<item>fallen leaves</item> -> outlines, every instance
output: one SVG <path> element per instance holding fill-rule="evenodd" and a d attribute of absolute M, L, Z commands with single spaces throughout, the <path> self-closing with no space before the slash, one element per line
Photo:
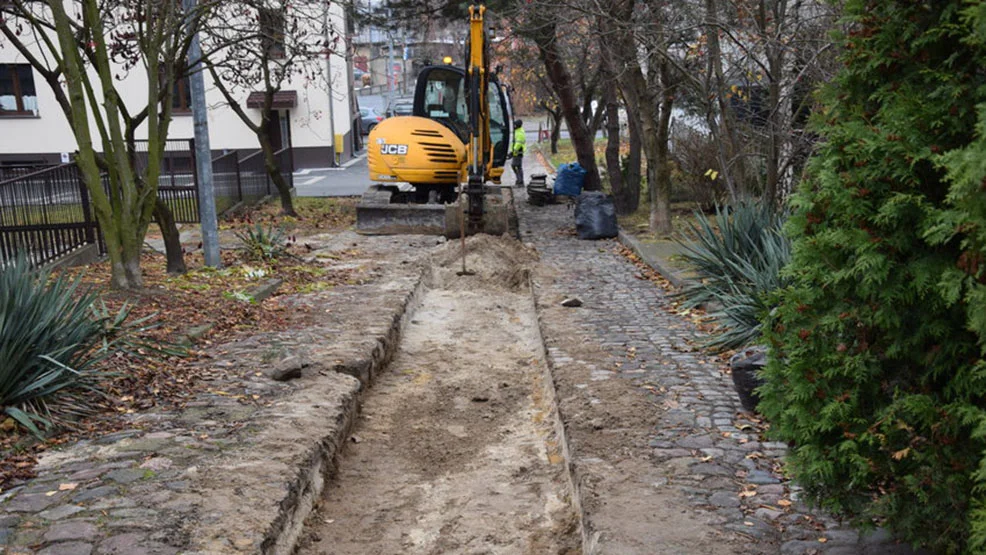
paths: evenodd
<path fill-rule="evenodd" d="M 246 290 L 273 276 L 285 279 L 278 294 L 311 293 L 342 285 L 361 284 L 367 279 L 359 269 L 342 267 L 345 261 L 363 256 L 356 248 L 307 261 L 302 259 L 312 249 L 297 244 L 290 249 L 294 256 L 262 265 L 244 260 L 239 251 L 222 251 L 222 269 L 205 267 L 200 251 L 184 255 L 190 272 L 179 276 L 167 275 L 164 255 L 148 251 L 140 259 L 145 288 L 134 293 L 108 290 L 111 270 L 107 262 L 62 271 L 72 277 L 79 275 L 83 285 L 96 289 L 109 312 L 114 314 L 126 303 L 132 304 L 131 320 L 150 317 L 154 328 L 139 332 L 142 339 L 173 344 L 189 342 L 188 335 L 198 328 L 194 341 L 203 346 L 223 343 L 241 334 L 284 329 L 309 316 L 306 307 L 284 308 L 277 296 L 253 305 L 225 298 L 232 292 Z M 99 385 L 103 395 L 83 393 L 95 412 L 41 443 L 28 436 L 12 420 L 0 422 L 0 469 L 0 487 L 33 477 L 38 454 L 51 446 L 102 435 L 128 427 L 128 415 L 160 407 L 178 408 L 193 396 L 208 389 L 208 382 L 231 371 L 225 367 L 211 367 L 209 355 L 193 347 L 183 357 L 173 353 L 153 353 L 148 357 L 137 357 L 122 353 L 104 360 L 101 367 L 107 374 Z M 244 218 L 223 222 L 223 230 L 234 230 L 261 221 L 284 225 L 288 234 L 303 236 L 347 228 L 354 224 L 356 199 L 299 199 L 296 207 L 302 219 L 280 217 L 278 203 L 267 203 Z M 255 404 L 261 396 L 216 392 L 215 394 Z M 66 491 L 71 484 L 62 484 L 58 491 Z"/>

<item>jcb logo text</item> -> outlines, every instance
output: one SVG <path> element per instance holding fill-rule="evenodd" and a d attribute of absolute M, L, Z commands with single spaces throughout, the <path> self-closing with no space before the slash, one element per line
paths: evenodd
<path fill-rule="evenodd" d="M 382 155 L 406 155 L 408 151 L 408 146 L 404 144 L 381 144 L 380 147 L 380 151 Z"/>

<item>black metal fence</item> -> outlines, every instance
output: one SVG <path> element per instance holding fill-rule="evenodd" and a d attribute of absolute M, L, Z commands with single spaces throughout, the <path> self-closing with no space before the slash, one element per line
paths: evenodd
<path fill-rule="evenodd" d="M 291 148 L 285 148 L 276 152 L 274 156 L 278 163 L 278 167 L 282 176 L 290 188 L 294 188 L 293 175 L 294 169 L 293 152 Z"/>
<path fill-rule="evenodd" d="M 221 215 L 243 200 L 242 176 L 238 152 L 233 151 L 213 159 L 212 163 L 213 173 L 214 193 L 217 213 Z"/>
<path fill-rule="evenodd" d="M 0 181 L 5 181 L 26 175 L 44 169 L 52 167 L 51 165 L 41 164 L 35 164 L 31 165 L 8 165 L 0 166 Z"/>
<path fill-rule="evenodd" d="M 65 164 L 57 166 L 0 166 L 0 262 L 6 263 L 20 251 L 25 251 L 35 264 L 46 264 L 88 244 L 96 244 L 104 250 L 87 189 L 76 164 Z M 212 160 L 217 213 L 221 214 L 241 203 L 253 203 L 277 191 L 267 174 L 262 152 L 258 151 L 241 158 L 236 151 L 219 156 Z M 159 197 L 170 205 L 178 223 L 198 223 L 198 182 L 195 170 L 194 145 L 191 140 L 169 140 L 165 150 L 159 187 Z M 293 158 L 290 149 L 283 149 L 275 153 L 284 179 L 293 187 Z M 143 171 L 147 163 L 145 141 L 143 151 L 138 143 L 135 164 L 137 171 Z"/>
<path fill-rule="evenodd" d="M 246 202 L 252 202 L 265 197 L 271 194 L 271 185 L 267 175 L 263 152 L 258 150 L 244 157 L 240 160 L 240 168 L 242 187 L 242 200 Z"/>
<path fill-rule="evenodd" d="M 0 182 L 0 259 L 5 263 L 14 258 L 18 251 L 24 252 L 34 264 L 39 265 L 55 260 L 86 245 L 101 244 L 88 192 L 74 163 L 29 171 Z"/>
<path fill-rule="evenodd" d="M 195 159 L 194 139 L 168 139 L 165 143 L 161 164 L 157 196 L 169 206 L 177 223 L 199 223 L 198 192 Z M 139 174 L 146 172 L 148 161 L 148 140 L 135 140 L 134 168 Z"/>

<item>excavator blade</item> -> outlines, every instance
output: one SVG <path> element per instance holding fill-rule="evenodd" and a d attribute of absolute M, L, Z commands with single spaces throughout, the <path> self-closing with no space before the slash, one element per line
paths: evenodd
<path fill-rule="evenodd" d="M 443 204 L 422 204 L 393 202 L 401 197 L 392 187 L 373 185 L 363 196 L 357 206 L 357 231 L 362 234 L 375 235 L 413 234 L 440 235 L 450 238 L 460 237 L 464 212 L 466 215 L 467 227 L 466 234 L 482 233 L 498 235 L 507 233 L 517 235 L 517 223 L 513 191 L 506 187 L 486 187 L 483 197 L 483 208 L 481 224 L 474 230 L 469 224 L 469 208 L 460 204 L 468 201 L 468 196 L 460 194 L 455 203 Z"/>

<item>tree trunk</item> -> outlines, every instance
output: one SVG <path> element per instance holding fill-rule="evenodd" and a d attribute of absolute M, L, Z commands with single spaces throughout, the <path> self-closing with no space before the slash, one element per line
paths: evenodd
<path fill-rule="evenodd" d="M 670 114 L 672 103 L 670 94 L 666 92 L 662 98 L 661 111 L 657 128 L 657 135 L 656 139 L 657 155 L 654 174 L 653 188 L 656 192 L 652 197 L 652 201 L 649 221 L 651 230 L 667 235 L 673 232 L 671 212 L 671 201 L 672 189 L 669 144 L 669 134 Z"/>
<path fill-rule="evenodd" d="M 638 63 L 634 60 L 627 62 L 622 81 L 629 112 L 639 114 L 640 132 L 644 155 L 647 161 L 647 179 L 650 209 L 650 217 L 649 221 L 652 231 L 663 234 L 670 233 L 670 191 L 659 182 L 664 171 L 658 172 L 662 166 L 667 169 L 668 161 L 666 132 L 662 136 L 661 129 L 658 100 L 648 89 L 646 80 Z"/>
<path fill-rule="evenodd" d="M 655 181 L 657 193 L 652 199 L 650 218 L 650 225 L 651 229 L 663 234 L 670 234 L 673 230 L 671 209 L 672 184 L 671 180 L 670 139 L 670 124 L 675 88 L 672 78 L 670 65 L 666 58 L 660 57 L 656 62 L 662 89 L 661 101 L 657 129 L 657 155 L 655 173 Z"/>
<path fill-rule="evenodd" d="M 611 80 L 608 85 L 605 98 L 606 102 L 606 118 L 607 144 L 605 154 L 607 174 L 614 199 L 615 207 L 618 215 L 629 215 L 634 211 L 630 209 L 627 188 L 624 183 L 621 165 L 620 152 L 621 140 L 619 118 L 619 106 L 616 99 L 615 84 Z"/>
<path fill-rule="evenodd" d="M 570 73 L 561 59 L 557 49 L 557 24 L 553 21 L 542 24 L 535 38 L 541 58 L 545 65 L 546 72 L 559 101 L 579 163 L 586 171 L 583 189 L 589 191 L 597 191 L 602 188 L 598 169 L 595 159 L 594 140 L 585 124 L 575 95 Z"/>
<path fill-rule="evenodd" d="M 764 203 L 773 205 L 777 203 L 779 196 L 781 144 L 783 140 L 781 128 L 782 123 L 780 76 L 783 70 L 783 49 L 775 45 L 767 48 L 768 65 L 770 73 L 768 87 L 768 148 L 766 164 L 767 173 L 764 194 Z"/>
<path fill-rule="evenodd" d="M 286 216 L 299 217 L 293 205 L 293 203 L 290 186 L 284 179 L 277 161 L 274 155 L 273 147 L 269 137 L 267 134 L 266 125 L 261 125 L 261 131 L 256 134 L 264 156 L 265 166 L 268 176 L 274 184 L 278 192 L 281 203 L 281 214 Z"/>
<path fill-rule="evenodd" d="M 629 148 L 628 154 L 626 159 L 624 179 L 625 187 L 627 191 L 628 205 L 628 209 L 630 213 L 634 213 L 639 209 L 641 193 L 642 177 L 641 171 L 642 165 L 642 142 L 639 124 L 636 120 L 628 117 L 628 126 Z"/>
<path fill-rule="evenodd" d="M 710 114 L 707 118 L 712 133 L 717 142 L 720 161 L 720 176 L 725 182 L 733 202 L 747 193 L 747 176 L 745 159 L 740 155 L 741 151 L 737 135 L 733 111 L 728 102 L 726 90 L 726 80 L 723 70 L 721 48 L 719 38 L 719 21 L 717 0 L 705 0 L 706 16 L 706 33 L 708 45 L 707 64 L 708 77 L 711 83 L 710 96 L 716 100 L 708 104 Z M 719 110 L 717 119 L 715 112 L 716 105 Z M 736 171 L 733 170 L 733 161 L 736 165 Z"/>
<path fill-rule="evenodd" d="M 561 113 L 560 111 L 558 112 L 550 112 L 553 122 L 550 136 L 551 150 L 552 154 L 558 154 L 558 143 L 560 139 Z"/>
<path fill-rule="evenodd" d="M 172 274 L 183 274 L 187 272 L 187 269 L 183 255 L 183 250 L 180 239 L 180 233 L 177 228 L 173 213 L 164 201 L 159 198 L 156 201 L 154 209 L 154 216 L 157 222 L 163 238 L 165 246 L 167 265 L 167 273 Z"/>

